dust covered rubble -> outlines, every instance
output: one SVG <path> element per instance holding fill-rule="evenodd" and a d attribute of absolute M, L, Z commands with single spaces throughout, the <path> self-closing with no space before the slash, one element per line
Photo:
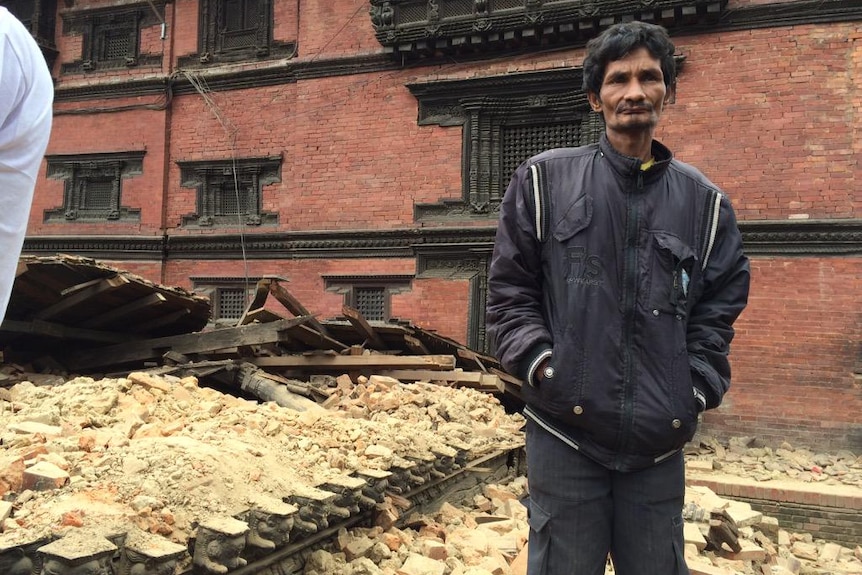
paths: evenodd
<path fill-rule="evenodd" d="M 0 392 L 0 494 L 9 505 L 1 525 L 0 548 L 48 537 L 60 536 L 76 528 L 137 528 L 184 545 L 203 517 L 232 516 L 254 505 L 260 498 L 283 498 L 303 485 L 312 487 L 361 469 L 387 470 L 414 454 L 453 451 L 451 444 L 475 457 L 491 451 L 517 448 L 523 444 L 521 416 L 508 415 L 494 397 L 474 390 L 439 387 L 428 384 L 404 385 L 389 378 L 373 377 L 355 386 L 343 377 L 327 408 L 294 411 L 271 403 L 261 404 L 200 386 L 195 378 L 172 378 L 135 372 L 124 378 L 94 380 L 83 376 L 57 386 L 41 387 L 25 381 Z M 366 407 L 357 410 L 355 399 L 365 395 Z"/>
<path fill-rule="evenodd" d="M 715 472 L 762 481 L 778 479 L 789 479 L 805 483 L 821 483 L 825 485 L 848 485 L 862 488 L 862 457 L 848 450 L 840 450 L 833 453 L 812 450 L 806 446 L 795 446 L 786 441 L 774 449 L 766 445 L 755 437 L 745 436 L 733 437 L 723 443 L 712 436 L 697 437 L 686 451 L 687 467 L 700 471 Z"/>
<path fill-rule="evenodd" d="M 125 378 L 96 380 L 82 377 L 50 388 L 24 383 L 0 391 L 0 491 L 3 495 L 1 549 L 45 536 L 63 536 L 73 532 L 125 530 L 136 538 L 155 537 L 185 544 L 201 517 L 233 514 L 254 504 L 257 498 L 281 497 L 301 484 L 315 485 L 358 468 L 387 469 L 412 452 L 443 450 L 455 444 L 473 457 L 523 445 L 522 417 L 506 413 L 494 398 L 478 391 L 418 383 L 407 385 L 376 375 L 355 385 L 343 375 L 324 409 L 301 412 L 245 400 L 198 385 L 194 378 L 156 377 L 138 372 Z M 374 526 L 341 530 L 333 540 L 297 555 L 297 570 L 307 575 L 524 575 L 528 524 L 523 498 L 527 495 L 526 478 L 518 477 L 508 483 L 483 485 L 481 493 L 455 505 L 448 502 L 422 515 L 412 514 L 398 497 L 389 497 L 381 507 L 396 507 L 408 514 L 396 523 L 394 514 L 378 513 Z M 862 575 L 862 548 L 850 549 L 780 529 L 776 520 L 746 510 L 744 503 L 721 498 L 704 487 L 689 487 L 686 494 L 687 509 L 731 509 L 736 517 L 749 517 L 740 523 L 740 553 L 705 545 L 706 525 L 694 518 L 686 522 L 686 559 L 694 575 Z M 737 463 L 731 455 L 740 448 L 717 449 L 717 442 L 704 441 L 700 457 L 720 466 Z M 27 488 L 33 474 L 54 484 Z M 845 479 L 856 470 L 852 461 L 849 472 L 828 477 Z"/>
<path fill-rule="evenodd" d="M 302 575 L 526 575 L 527 543 L 529 528 L 526 508 L 521 502 L 527 493 L 526 477 L 517 477 L 509 483 L 484 485 L 480 494 L 454 505 L 444 501 L 437 511 L 408 517 L 402 527 L 381 525 L 340 531 L 338 537 L 325 547 L 307 552 L 303 559 Z M 692 575 L 862 575 L 862 548 L 849 549 L 833 543 L 814 540 L 810 534 L 788 532 L 780 528 L 776 520 L 752 511 L 749 504 L 720 497 L 706 487 L 691 487 L 686 490 L 686 508 L 721 509 L 740 519 L 739 535 L 740 549 L 736 554 L 726 547 L 718 549 L 707 544 L 708 524 L 690 519 L 685 524 L 685 559 Z M 614 574 L 613 566 L 609 561 L 606 574 Z"/>

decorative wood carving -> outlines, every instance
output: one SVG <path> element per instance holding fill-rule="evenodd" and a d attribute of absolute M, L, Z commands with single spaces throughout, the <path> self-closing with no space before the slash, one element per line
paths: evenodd
<path fill-rule="evenodd" d="M 659 23 L 670 29 L 685 26 L 716 24 L 725 12 L 727 0 L 501 0 L 493 2 L 486 0 L 371 0 L 370 18 L 378 41 L 401 58 L 424 57 L 431 55 L 521 49 L 525 47 L 584 42 L 609 24 L 629 18 Z"/>

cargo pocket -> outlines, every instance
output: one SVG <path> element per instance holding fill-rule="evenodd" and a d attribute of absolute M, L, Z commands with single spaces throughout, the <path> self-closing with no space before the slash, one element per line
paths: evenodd
<path fill-rule="evenodd" d="M 528 518 L 530 529 L 529 538 L 528 569 L 528 573 L 545 573 L 549 558 L 549 551 L 551 539 L 550 524 L 551 516 L 531 499 L 529 503 L 529 511 Z"/>

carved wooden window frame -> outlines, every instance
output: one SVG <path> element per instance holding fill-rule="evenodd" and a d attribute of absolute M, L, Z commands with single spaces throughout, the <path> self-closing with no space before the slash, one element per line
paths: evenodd
<path fill-rule="evenodd" d="M 87 70 L 92 70 L 98 65 L 109 67 L 134 66 L 138 63 L 140 29 L 139 24 L 140 17 L 135 13 L 122 13 L 96 16 L 90 22 L 89 30 L 84 34 L 83 57 L 82 69 Z M 121 55 L 112 54 L 110 43 L 114 37 L 122 39 L 126 42 L 125 49 Z"/>
<path fill-rule="evenodd" d="M 242 32 L 252 37 L 253 41 L 247 45 L 233 46 L 227 46 L 225 41 L 228 34 L 240 32 L 227 30 L 225 24 L 226 4 L 235 0 L 202 0 L 200 4 L 199 23 L 199 56 L 201 63 L 241 60 L 268 56 L 273 45 L 272 33 L 274 21 L 272 0 L 238 0 L 244 2 L 256 1 L 258 5 L 256 10 L 258 19 L 256 26 Z"/>
<path fill-rule="evenodd" d="M 587 98 L 581 87 L 582 70 L 577 67 L 476 79 L 448 81 L 407 85 L 419 103 L 419 125 L 461 126 L 463 130 L 462 149 L 462 193 L 460 198 L 443 198 L 434 204 L 415 204 L 414 220 L 489 219 L 496 218 L 505 188 L 511 174 L 505 174 L 502 166 L 506 129 L 513 126 L 542 126 L 570 124 L 579 137 L 569 145 L 582 145 L 597 141 L 603 128 L 602 118 L 590 110 Z"/>
<path fill-rule="evenodd" d="M 328 275 L 323 277 L 326 291 L 338 293 L 344 295 L 344 304 L 358 310 L 369 321 L 388 321 L 392 319 L 391 312 L 391 301 L 392 295 L 409 291 L 414 276 L 407 275 L 362 276 L 358 275 Z M 377 317 L 368 313 L 357 297 L 360 289 L 378 289 L 382 291 L 383 300 L 381 317 Z"/>
<path fill-rule="evenodd" d="M 253 296 L 257 284 L 261 277 L 208 276 L 191 277 L 194 294 L 209 297 L 211 309 L 210 324 L 231 326 L 235 325 L 239 317 L 224 317 L 223 312 L 224 305 L 222 299 L 225 294 L 242 291 L 245 297 L 243 312 Z"/>
<path fill-rule="evenodd" d="M 164 0 L 153 0 L 149 3 L 124 5 L 105 8 L 82 10 L 72 10 L 62 13 L 64 35 L 82 35 L 82 52 L 80 60 L 62 63 L 61 74 L 87 72 L 139 66 L 159 66 L 162 61 L 162 53 L 141 53 L 140 41 L 141 29 L 161 24 L 164 20 Z M 112 54 L 108 44 L 112 35 L 126 39 L 125 50 L 120 54 Z"/>
<path fill-rule="evenodd" d="M 142 174 L 142 161 L 145 151 L 135 152 L 78 155 L 68 156 L 47 156 L 47 178 L 64 180 L 64 199 L 62 207 L 45 210 L 44 221 L 140 221 L 140 209 L 122 206 L 122 181 Z M 111 187 L 107 201 L 104 205 L 93 205 L 98 184 L 108 183 Z"/>
<path fill-rule="evenodd" d="M 262 199 L 264 186 L 281 181 L 281 170 L 282 158 L 278 156 L 265 158 L 248 158 L 235 160 L 178 162 L 181 172 L 181 187 L 196 189 L 196 212 L 182 216 L 182 226 L 215 227 L 274 225 L 278 222 L 276 213 L 262 211 Z M 235 190 L 245 191 L 244 203 L 248 210 L 243 214 L 235 213 L 223 214 L 219 196 L 227 185 Z M 237 199 L 237 205 L 242 204 L 244 199 Z"/>

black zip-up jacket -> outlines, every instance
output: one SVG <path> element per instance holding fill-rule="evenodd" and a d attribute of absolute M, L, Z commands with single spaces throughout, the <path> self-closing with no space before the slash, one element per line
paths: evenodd
<path fill-rule="evenodd" d="M 750 273 L 731 202 L 701 172 L 673 158 L 669 149 L 653 141 L 654 165 L 641 171 L 641 160 L 617 153 L 604 135 L 598 144 L 577 148 L 553 149 L 531 158 L 517 169 L 503 199 L 488 284 L 487 327 L 502 365 L 525 382 L 522 389 L 526 415 L 580 451 L 609 468 L 626 471 L 648 467 L 680 449 L 695 433 L 699 411 L 718 406 L 730 383 L 729 346 L 734 334 L 732 325 L 747 303 Z M 540 384 L 536 379 L 536 367 L 547 357 L 551 361 Z"/>

